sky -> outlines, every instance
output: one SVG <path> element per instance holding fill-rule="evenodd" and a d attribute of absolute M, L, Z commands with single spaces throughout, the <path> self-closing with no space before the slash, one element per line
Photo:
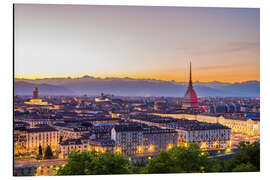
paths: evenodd
<path fill-rule="evenodd" d="M 73 5 L 54 5 L 16 4 L 14 10 L 14 59 L 15 77 L 20 78 L 77 77 L 86 75 L 103 78 L 110 77 L 148 78 L 161 80 L 185 82 L 189 80 L 189 62 L 192 61 L 192 80 L 206 82 L 210 81 L 237 82 L 260 79 L 260 10 L 256 8 L 209 8 L 167 7 L 113 6 Z"/>

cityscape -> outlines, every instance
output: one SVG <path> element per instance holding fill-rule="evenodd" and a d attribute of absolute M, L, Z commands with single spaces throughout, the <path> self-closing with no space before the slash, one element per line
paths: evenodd
<path fill-rule="evenodd" d="M 229 10 L 245 13 L 253 18 L 254 22 L 240 19 L 244 26 L 251 26 L 244 35 L 241 25 L 240 30 L 233 29 L 229 34 L 233 32 L 243 34 L 240 38 L 241 43 L 245 39 L 245 45 L 237 43 L 231 45 L 225 54 L 218 49 L 212 57 L 208 51 L 206 57 L 221 59 L 209 62 L 205 60 L 205 52 L 194 52 L 186 47 L 181 49 L 192 54 L 187 57 L 178 55 L 178 51 L 165 57 L 168 49 L 164 47 L 163 58 L 172 58 L 169 67 L 163 63 L 164 59 L 156 61 L 153 66 L 159 64 L 160 73 L 156 72 L 150 68 L 144 71 L 138 70 L 137 74 L 133 74 L 132 65 L 135 69 L 141 67 L 145 68 L 149 62 L 145 61 L 145 66 L 135 65 L 143 61 L 113 60 L 122 53 L 124 59 L 129 56 L 141 57 L 128 49 L 124 52 L 119 51 L 107 54 L 113 54 L 112 60 L 107 61 L 95 57 L 95 53 L 89 56 L 91 60 L 78 60 L 71 63 L 67 60 L 72 54 L 63 55 L 64 60 L 52 60 L 36 62 L 35 51 L 28 55 L 27 47 L 19 47 L 23 44 L 29 47 L 29 42 L 24 39 L 24 35 L 30 32 L 26 29 L 35 27 L 36 23 L 47 23 L 49 18 L 55 26 L 55 33 L 62 28 L 59 19 L 68 17 L 62 15 L 70 8 L 75 20 L 81 7 L 81 13 L 92 11 L 91 17 L 100 13 L 102 6 L 42 5 L 15 5 L 15 51 L 15 57 L 13 127 L 14 176 L 92 175 L 99 174 L 133 174 L 231 172 L 260 172 L 260 108 L 259 55 L 258 40 L 256 35 L 259 31 L 256 25 L 258 9 L 229 9 L 201 8 L 137 7 L 140 12 L 146 15 L 146 22 L 154 22 L 152 15 L 160 11 L 170 13 L 178 18 L 184 17 L 193 12 L 195 21 L 200 20 L 200 13 L 205 14 L 205 19 L 221 13 L 226 16 Z M 107 10 L 102 19 L 106 23 L 111 16 L 110 12 L 126 13 L 132 20 L 135 7 L 117 7 L 103 6 Z M 114 34 L 100 33 L 100 28 L 106 28 L 98 21 L 94 23 L 95 28 L 97 37 L 107 38 L 114 42 Z M 39 40 L 33 37 L 40 35 L 37 27 L 32 38 L 38 47 L 50 42 L 43 39 Z M 62 37 L 52 40 L 55 44 L 47 49 L 69 47 L 62 47 Z M 237 12 L 235 17 L 227 17 L 226 22 L 237 24 Z M 55 19 L 49 16 L 43 19 L 42 12 L 52 11 L 52 16 L 57 15 Z M 153 43 L 148 42 L 149 53 L 159 48 Z M 217 35 L 220 30 L 207 20 L 209 26 Z M 229 63 L 235 59 L 241 64 L 246 62 L 246 66 L 236 66 Z M 84 75 L 85 65 L 89 66 L 89 72 L 95 76 Z M 173 35 L 166 34 L 168 42 L 174 43 Z M 112 18 L 119 26 L 128 22 Z M 125 41 L 134 43 L 135 39 L 125 36 Z M 85 42 L 78 40 L 75 44 L 83 47 Z M 158 14 L 159 20 L 165 22 L 166 18 Z M 153 37 L 164 31 L 153 31 Z M 42 28 L 41 33 L 54 31 Z M 46 55 L 37 55 L 41 59 L 50 57 Z M 30 20 L 28 18 L 36 12 L 37 16 Z M 99 40 L 92 39 L 95 44 L 99 46 Z M 136 36 L 135 31 L 131 30 L 130 36 Z M 137 52 L 143 52 L 136 44 Z M 103 71 L 97 73 L 92 67 Z M 68 22 L 63 22 L 63 27 L 67 27 Z M 77 22 L 80 25 L 86 28 L 86 24 Z M 31 13 L 30 9 L 41 10 Z M 229 59 L 221 64 L 222 58 Z M 144 31 L 137 30 L 139 36 Z M 178 70 L 170 72 L 170 67 Z M 119 28 L 113 26 L 112 31 Z M 180 9 L 184 11 L 178 15 Z M 204 67 L 208 63 L 209 68 Z M 146 55 L 140 54 L 142 58 Z M 77 76 L 73 74 L 82 74 Z"/>

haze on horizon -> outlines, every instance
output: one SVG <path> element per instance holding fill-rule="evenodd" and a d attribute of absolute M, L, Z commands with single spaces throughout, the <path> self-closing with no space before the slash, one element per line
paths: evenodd
<path fill-rule="evenodd" d="M 258 8 L 198 8 L 176 7 L 104 6 L 82 5 L 52 5 L 16 4 L 14 11 L 15 54 L 14 58 L 15 78 L 25 78 L 80 77 L 86 75 L 103 78 L 108 77 L 122 77 L 156 79 L 169 81 L 174 80 L 180 82 L 188 81 L 189 61 L 192 61 L 192 69 L 193 81 L 209 82 L 207 81 L 238 82 L 253 80 L 260 80 L 260 49 L 259 45 L 260 41 L 260 12 Z"/>

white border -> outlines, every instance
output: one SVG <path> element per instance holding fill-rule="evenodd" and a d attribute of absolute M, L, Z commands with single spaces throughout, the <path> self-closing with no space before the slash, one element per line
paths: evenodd
<path fill-rule="evenodd" d="M 3 179 L 9 178 L 13 179 L 12 174 L 12 92 L 12 75 L 13 71 L 12 58 L 12 51 L 13 47 L 12 43 L 13 35 L 12 18 L 13 16 L 12 3 L 29 3 L 52 4 L 69 4 L 122 5 L 141 5 L 164 6 L 178 6 L 223 7 L 234 7 L 257 8 L 261 8 L 261 92 L 261 169 L 261 173 L 231 173 L 195 174 L 177 174 L 155 175 L 128 175 L 94 176 L 80 176 L 80 179 L 106 179 L 110 178 L 119 180 L 128 178 L 131 180 L 140 178 L 145 179 L 153 178 L 158 179 L 170 178 L 171 179 L 187 178 L 196 179 L 246 179 L 269 179 L 268 164 L 270 162 L 268 149 L 270 148 L 269 137 L 270 125 L 270 118 L 267 112 L 270 107 L 270 86 L 268 80 L 270 76 L 269 71 L 270 64 L 269 49 L 270 17 L 269 0 L 0 0 L 0 21 L 1 25 L 0 30 L 0 70 L 1 74 L 0 78 L 1 86 L 1 104 L 1 117 L 1 155 L 1 176 Z M 79 177 L 69 176 L 67 177 L 60 177 L 62 179 L 73 179 Z M 22 177 L 18 179 L 27 179 L 30 177 Z M 48 177 L 36 177 L 39 178 L 43 178 L 48 179 Z M 49 177 L 55 179 L 60 179 L 57 177 Z"/>

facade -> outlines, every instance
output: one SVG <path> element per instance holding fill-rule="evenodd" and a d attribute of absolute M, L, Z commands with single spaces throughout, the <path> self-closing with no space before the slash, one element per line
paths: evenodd
<path fill-rule="evenodd" d="M 185 119 L 180 119 L 177 123 L 171 124 L 170 125 L 170 126 L 174 126 L 177 130 L 179 134 L 178 144 L 181 146 L 182 145 L 186 145 L 186 143 L 197 143 L 200 145 L 201 149 L 224 149 L 231 146 L 230 138 L 231 136 L 231 129 L 225 126 L 219 124 L 215 124 L 207 123 L 202 124 L 197 121 L 192 121 Z"/>
<path fill-rule="evenodd" d="M 191 71 L 191 62 L 190 64 L 190 74 L 189 85 L 187 90 L 184 96 L 184 99 L 182 105 L 182 109 L 198 108 L 198 101 L 196 93 L 194 89 L 193 88 L 192 80 Z"/>
<path fill-rule="evenodd" d="M 172 129 L 162 129 L 157 127 L 149 126 L 145 127 L 147 128 L 143 128 L 143 154 L 148 155 L 154 155 L 158 153 L 159 151 L 163 150 L 165 151 L 169 149 L 174 146 L 177 146 L 178 140 L 178 132 Z"/>
<path fill-rule="evenodd" d="M 142 127 L 138 126 L 128 125 L 116 125 L 111 131 L 111 139 L 115 141 L 115 144 L 116 152 L 120 152 L 124 155 L 127 156 L 131 156 L 138 155 L 143 153 L 143 131 Z"/>
<path fill-rule="evenodd" d="M 28 123 L 30 128 L 34 128 L 40 125 L 47 125 L 49 126 L 53 124 L 54 122 L 54 120 L 52 119 L 18 119 L 15 121 L 21 122 Z"/>
<path fill-rule="evenodd" d="M 39 144 L 44 150 L 48 145 L 51 147 L 52 151 L 57 151 L 59 146 L 59 137 L 60 139 L 59 133 L 56 129 L 48 127 L 44 127 L 46 128 L 38 128 L 26 129 L 25 134 L 26 132 L 26 148 L 28 152 L 37 152 L 39 147 Z"/>
<path fill-rule="evenodd" d="M 102 92 L 100 97 L 96 97 L 95 100 L 95 102 L 110 102 L 111 100 L 106 96 L 105 96 Z"/>
<path fill-rule="evenodd" d="M 115 148 L 115 141 L 111 139 L 90 139 L 89 142 L 89 150 L 91 151 L 93 150 L 99 152 L 114 152 L 118 149 Z"/>
<path fill-rule="evenodd" d="M 68 139 L 68 140 L 61 142 L 59 147 L 60 155 L 59 153 L 59 158 L 63 159 L 67 159 L 68 155 L 74 150 L 80 151 L 80 152 L 85 150 L 89 150 L 89 144 L 87 139 Z"/>
<path fill-rule="evenodd" d="M 231 143 L 230 140 L 231 133 L 231 129 L 223 125 L 216 123 L 212 123 L 200 122 L 196 120 L 183 119 L 168 117 L 152 115 L 153 114 L 138 114 L 140 115 L 131 116 L 132 120 L 135 121 L 146 124 L 150 126 L 155 126 L 164 129 L 168 129 L 175 130 L 178 134 L 178 141 L 177 145 L 180 146 L 186 145 L 189 143 L 198 143 L 202 149 L 213 149 L 224 148 L 229 147 Z"/>
<path fill-rule="evenodd" d="M 259 136 L 260 134 L 260 121 L 258 121 L 250 119 L 242 118 L 243 119 L 227 118 L 229 117 L 226 118 L 222 116 L 204 115 L 181 114 L 157 114 L 157 115 L 169 117 L 178 118 L 183 118 L 191 120 L 196 120 L 202 122 L 214 123 L 218 123 L 228 127 L 231 128 L 231 132 L 234 133 L 241 133 L 252 137 L 253 136 Z"/>
<path fill-rule="evenodd" d="M 59 131 L 59 136 L 61 136 L 64 140 L 69 139 L 76 139 L 80 138 L 85 134 L 89 133 L 89 129 L 88 127 L 80 126 L 71 126 L 73 125 L 68 126 L 61 123 L 62 124 L 56 124 L 52 126 Z"/>
<path fill-rule="evenodd" d="M 14 148 L 14 153 L 15 155 L 20 154 L 27 152 L 26 145 L 27 140 L 26 137 L 27 136 L 26 129 L 24 128 L 14 128 L 13 134 Z"/>
<path fill-rule="evenodd" d="M 33 92 L 33 96 L 31 100 L 30 98 L 30 101 L 23 102 L 26 104 L 31 105 L 49 105 L 48 102 L 43 101 L 43 100 L 38 98 L 38 88 L 35 88 Z"/>
<path fill-rule="evenodd" d="M 169 149 L 174 146 L 177 146 L 178 140 L 178 135 L 177 131 L 170 129 L 163 129 L 156 127 L 152 127 L 144 125 L 139 126 L 137 125 L 132 124 L 128 125 L 118 125 L 110 129 L 111 135 L 109 138 L 107 134 L 103 136 L 98 136 L 98 134 L 93 134 L 86 139 L 69 139 L 64 141 L 60 143 L 60 158 L 66 159 L 72 150 L 76 149 L 80 151 L 85 150 L 101 152 L 109 152 L 109 151 L 123 154 L 123 155 L 128 157 L 151 156 L 156 155 L 159 151 L 163 150 L 165 151 Z"/>

